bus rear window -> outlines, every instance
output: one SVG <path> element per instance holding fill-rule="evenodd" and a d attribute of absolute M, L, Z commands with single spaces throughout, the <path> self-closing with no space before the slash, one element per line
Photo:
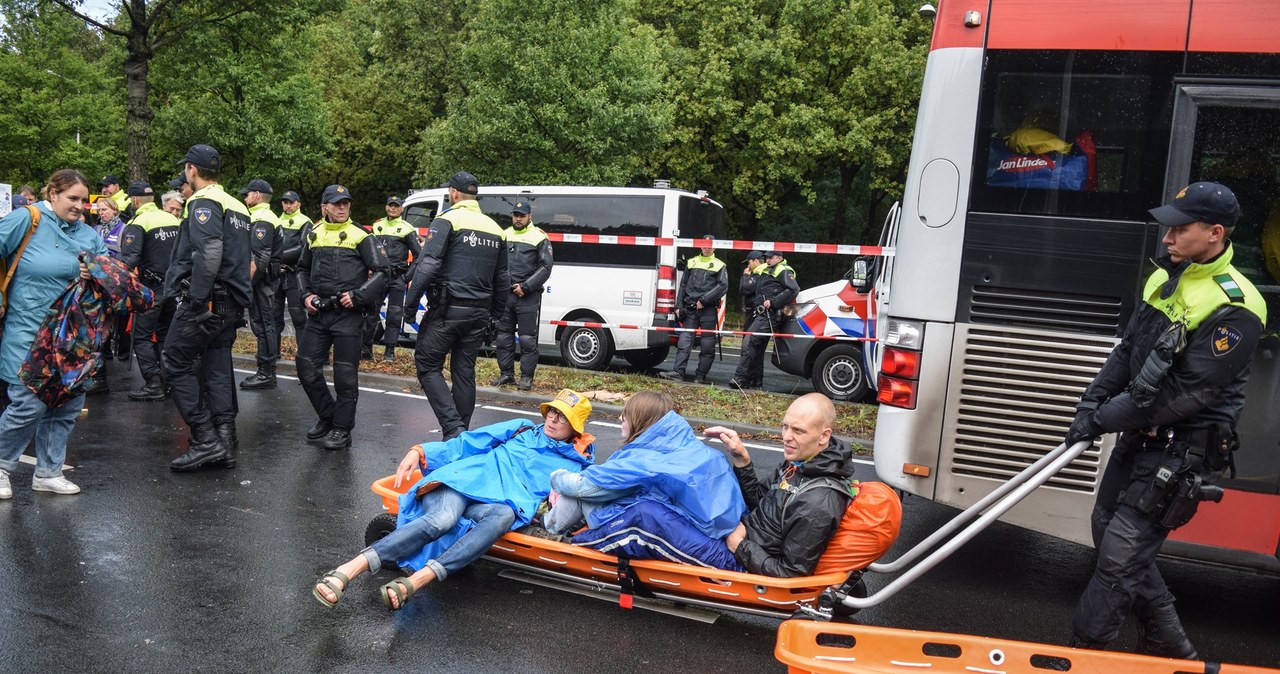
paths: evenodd
<path fill-rule="evenodd" d="M 1070 216 L 1145 221 L 1145 208 L 1160 201 L 1163 174 L 1161 170 L 1167 149 L 1171 111 L 1168 103 L 1175 63 L 1167 55 L 1139 53 L 992 51 L 989 56 L 976 139 L 971 209 L 976 211 Z"/>
<path fill-rule="evenodd" d="M 661 233 L 664 197 L 660 196 L 521 195 L 531 201 L 533 222 L 544 231 L 549 233 L 659 237 Z M 657 266 L 659 249 L 654 246 L 631 246 L 560 242 L 553 245 L 555 263 L 651 267 Z M 481 195 L 479 199 L 482 210 L 505 228 L 511 227 L 511 211 L 516 195 Z"/>
<path fill-rule="evenodd" d="M 710 201 L 704 201 L 694 196 L 682 196 L 678 202 L 678 238 L 700 238 L 706 235 L 712 235 L 718 239 L 725 238 L 724 211 L 722 207 Z"/>

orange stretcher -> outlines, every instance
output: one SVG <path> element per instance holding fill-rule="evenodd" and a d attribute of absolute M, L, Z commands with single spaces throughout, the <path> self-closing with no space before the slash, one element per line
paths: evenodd
<path fill-rule="evenodd" d="M 1163 658 L 1116 652 L 1079 649 L 973 636 L 788 619 L 778 630 L 775 657 L 787 666 L 790 674 L 883 674 L 926 671 L 937 674 L 1042 674 L 1053 671 L 1067 671 L 1077 674 L 1277 674 L 1278 670 L 1256 667 Z"/>
<path fill-rule="evenodd" d="M 654 560 L 625 560 L 587 548 L 509 532 L 493 544 L 484 558 L 527 572 L 575 584 L 618 593 L 620 607 L 631 608 L 635 596 L 772 617 L 788 618 L 798 610 L 815 606 L 824 592 L 851 582 L 860 582 L 860 572 L 837 571 L 805 577 L 778 578 Z M 374 481 L 371 488 L 382 500 L 385 513 L 374 518 L 366 532 L 366 545 L 394 530 L 399 496 L 418 481 L 420 474 L 416 472 L 397 489 L 393 487 L 394 475 Z"/>

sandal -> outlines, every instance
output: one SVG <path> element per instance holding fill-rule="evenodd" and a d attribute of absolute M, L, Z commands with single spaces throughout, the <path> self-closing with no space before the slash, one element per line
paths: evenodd
<path fill-rule="evenodd" d="M 343 593 L 350 581 L 347 575 L 336 570 L 332 570 L 324 574 L 313 589 L 313 596 L 328 608 L 334 608 L 341 598 Z M 335 598 L 331 601 L 321 594 L 318 587 L 319 585 L 323 585 L 333 593 Z M 340 586 L 332 581 L 341 581 Z"/>
<path fill-rule="evenodd" d="M 388 610 L 395 611 L 403 608 L 408 599 L 412 597 L 415 591 L 413 583 L 406 577 L 396 579 L 380 588 L 380 595 L 384 604 Z M 396 605 L 392 604 L 391 593 L 395 593 Z"/>

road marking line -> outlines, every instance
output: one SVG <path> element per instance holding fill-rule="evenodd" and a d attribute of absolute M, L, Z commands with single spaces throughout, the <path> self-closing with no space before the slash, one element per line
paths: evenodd
<path fill-rule="evenodd" d="M 386 394 L 394 396 L 415 399 L 420 399 L 421 396 L 415 393 L 407 393 L 400 391 L 385 391 Z"/>
<path fill-rule="evenodd" d="M 502 411 L 519 414 L 530 416 L 541 416 L 540 411 L 533 411 L 490 405 L 484 405 L 483 408 L 489 410 Z"/>
<path fill-rule="evenodd" d="M 371 393 L 386 393 L 387 391 L 381 389 L 365 387 L 358 387 L 359 391 Z"/>

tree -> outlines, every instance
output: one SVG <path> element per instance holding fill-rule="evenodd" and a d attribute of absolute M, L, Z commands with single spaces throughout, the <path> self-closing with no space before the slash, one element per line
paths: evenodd
<path fill-rule="evenodd" d="M 419 181 L 436 184 L 456 170 L 467 169 L 488 183 L 537 183 L 625 184 L 644 175 L 650 156 L 666 143 L 671 123 L 671 106 L 661 96 L 664 67 L 651 30 L 629 18 L 630 0 L 494 0 L 476 6 L 462 44 L 443 50 L 452 54 L 446 117 L 431 124 L 423 134 Z"/>
<path fill-rule="evenodd" d="M 103 65 L 119 57 L 119 51 L 81 23 L 57 11 L 52 11 L 33 0 L 4 0 L 0 2 L 0 80 L 5 86 L 4 104 L 0 108 L 0 178 L 15 185 L 26 182 L 36 185 L 58 168 L 71 167 L 84 171 L 92 178 L 119 171 L 116 161 L 123 146 L 123 133 L 119 132 L 124 113 L 122 102 L 103 94 L 118 88 L 119 78 L 103 74 Z"/>

